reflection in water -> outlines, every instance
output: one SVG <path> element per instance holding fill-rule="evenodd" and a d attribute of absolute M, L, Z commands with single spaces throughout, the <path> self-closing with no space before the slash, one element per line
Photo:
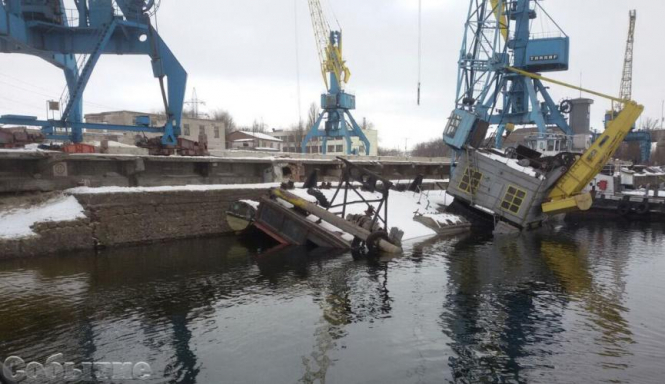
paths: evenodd
<path fill-rule="evenodd" d="M 387 287 L 388 279 L 388 268 L 387 264 L 371 260 L 358 260 L 349 259 L 333 270 L 327 271 L 322 280 L 315 280 L 312 285 L 314 299 L 318 304 L 322 313 L 314 333 L 315 343 L 313 352 L 308 356 L 303 356 L 304 374 L 299 381 L 305 383 L 325 383 L 328 370 L 333 364 L 330 354 L 338 347 L 336 341 L 348 336 L 344 326 L 354 323 L 360 323 L 389 317 L 391 310 L 391 298 Z M 356 268 L 366 266 L 363 274 Z"/>
<path fill-rule="evenodd" d="M 557 343 L 557 334 L 561 332 L 561 309 L 564 299 L 556 295 L 557 283 L 548 272 L 543 262 L 538 257 L 534 257 L 526 241 L 533 240 L 522 237 L 499 240 L 477 248 L 470 240 L 460 243 L 451 255 L 448 293 L 441 318 L 444 331 L 452 340 L 452 348 L 455 354 L 449 361 L 454 379 L 464 382 L 501 382 L 507 380 L 526 382 L 521 372 L 523 368 L 520 359 L 530 354 L 538 359 L 538 351 L 527 351 L 527 348 L 545 339 L 552 343 Z M 534 293 L 544 291 L 552 294 L 538 295 Z"/>
<path fill-rule="evenodd" d="M 622 315 L 628 310 L 623 305 L 623 292 L 625 288 L 625 283 L 621 277 L 625 264 L 612 257 L 608 260 L 612 279 L 611 284 L 604 284 L 600 282 L 595 282 L 589 270 L 588 260 L 584 256 L 588 254 L 573 244 L 557 243 L 550 241 L 543 241 L 541 245 L 541 253 L 548 265 L 558 278 L 565 292 L 571 299 L 582 303 L 584 311 L 591 317 L 592 329 L 597 329 L 601 331 L 602 335 L 597 342 L 603 349 L 600 353 L 605 356 L 618 358 L 631 354 L 625 347 L 632 342 L 628 321 Z M 625 367 L 625 364 L 616 364 L 606 361 L 605 366 L 620 368 Z"/>
<path fill-rule="evenodd" d="M 630 252 L 625 243 L 615 241 L 615 235 L 607 238 L 614 245 L 614 251 L 596 258 L 591 256 L 588 249 L 565 235 L 536 233 L 531 235 L 501 239 L 479 246 L 477 239 L 468 239 L 459 243 L 451 255 L 447 297 L 441 319 L 444 331 L 453 341 L 451 346 L 456 356 L 450 358 L 450 365 L 456 382 L 474 382 L 486 380 L 500 382 L 506 380 L 527 383 L 529 376 L 522 371 L 537 371 L 549 368 L 552 348 L 558 344 L 563 352 L 565 339 L 561 336 L 570 325 L 563 314 L 571 309 L 583 318 L 580 324 L 592 334 L 599 333 L 594 344 L 599 348 L 594 352 L 601 358 L 600 365 L 606 369 L 627 369 L 626 357 L 632 354 L 628 347 L 635 343 L 626 314 L 628 310 L 624 303 L 626 284 L 625 278 Z M 599 243 L 604 243 L 601 233 Z"/>
<path fill-rule="evenodd" d="M 28 361 L 43 361 L 54 353 L 63 353 L 67 361 L 148 361 L 156 374 L 151 383 L 253 382 L 258 383 L 393 382 L 397 383 L 466 382 L 660 382 L 665 354 L 663 281 L 657 278 L 665 271 L 663 227 L 621 227 L 604 224 L 569 227 L 512 238 L 493 239 L 475 235 L 464 238 L 428 241 L 414 246 L 402 257 L 372 262 L 325 250 L 309 251 L 303 248 L 279 248 L 260 254 L 257 247 L 230 239 L 202 239 L 74 256 L 0 263 L 0 290 L 4 300 L 0 310 L 0 358 L 16 354 Z"/>

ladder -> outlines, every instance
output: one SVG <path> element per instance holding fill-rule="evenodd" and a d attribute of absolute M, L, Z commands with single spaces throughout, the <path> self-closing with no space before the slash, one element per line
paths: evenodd
<path fill-rule="evenodd" d="M 60 105 L 66 105 L 60 120 L 64 122 L 69 120 L 69 116 L 75 105 L 80 99 L 90 78 L 94 68 L 104 50 L 104 48 L 109 41 L 115 29 L 117 21 L 113 20 L 107 24 L 96 34 L 97 40 L 96 44 L 93 50 L 90 54 L 84 54 L 79 57 L 77 61 L 77 70 L 79 70 L 78 78 L 75 86 L 71 91 L 67 85 L 64 89 L 60 99 Z"/>

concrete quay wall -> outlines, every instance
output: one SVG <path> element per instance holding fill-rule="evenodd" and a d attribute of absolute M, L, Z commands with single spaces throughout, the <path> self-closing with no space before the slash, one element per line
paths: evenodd
<path fill-rule="evenodd" d="M 58 254 L 62 255 L 72 251 L 167 241 L 177 239 L 224 235 L 233 233 L 226 223 L 225 213 L 233 202 L 242 199 L 250 199 L 257 200 L 268 192 L 266 188 L 257 189 L 240 188 L 220 190 L 125 193 L 105 193 L 75 194 L 76 198 L 85 210 L 86 218 L 73 221 L 38 223 L 32 228 L 36 236 L 19 239 L 4 240 L 0 239 L 0 259 L 5 259 Z"/>
<path fill-rule="evenodd" d="M 281 182 L 287 178 L 296 181 L 304 181 L 307 175 L 315 169 L 319 169 L 320 180 L 335 181 L 340 177 L 341 165 L 334 157 L 297 155 L 265 157 L 256 153 L 220 152 L 217 156 L 201 157 L 173 157 L 96 154 L 66 154 L 55 152 L 35 152 L 0 150 L 0 194 L 15 194 L 64 190 L 80 186 L 102 187 L 107 186 L 138 187 L 229 184 L 248 184 Z M 400 158 L 380 157 L 372 158 L 350 157 L 349 159 L 391 180 L 408 180 L 421 173 L 428 179 L 448 179 L 450 159 Z"/>

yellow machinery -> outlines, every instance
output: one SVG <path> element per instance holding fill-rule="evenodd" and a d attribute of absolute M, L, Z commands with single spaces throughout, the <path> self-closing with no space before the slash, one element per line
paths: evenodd
<path fill-rule="evenodd" d="M 321 96 L 321 104 L 322 110 L 317 119 L 311 127 L 307 127 L 308 132 L 301 145 L 301 153 L 318 153 L 327 154 L 328 148 L 327 140 L 344 140 L 346 144 L 346 155 L 364 153 L 369 156 L 371 143 L 350 112 L 356 108 L 355 95 L 345 92 L 344 88 L 350 79 L 351 73 L 343 57 L 343 42 L 341 30 L 332 30 L 324 14 L 320 0 L 308 0 L 321 68 L 327 92 Z M 352 137 L 357 137 L 361 143 L 357 148 L 353 148 Z M 314 145 L 307 145 L 314 140 Z"/>
<path fill-rule="evenodd" d="M 599 174 L 608 161 L 612 157 L 626 137 L 643 111 L 644 107 L 631 100 L 625 100 L 585 89 L 514 68 L 507 68 L 512 71 L 522 75 L 560 85 L 592 94 L 609 99 L 618 104 L 622 104 L 623 108 L 593 144 L 571 167 L 557 182 L 548 197 L 549 201 L 544 202 L 542 206 L 543 212 L 547 214 L 554 214 L 563 213 L 575 210 L 590 210 L 593 201 L 590 194 L 582 192 L 587 185 Z"/>
<path fill-rule="evenodd" d="M 333 81 L 337 80 L 340 85 L 348 83 L 351 73 L 343 58 L 341 32 L 332 31 L 328 22 L 325 16 L 319 0 L 309 0 L 308 2 L 314 31 L 321 68 L 322 75 L 327 88 L 331 87 L 329 80 L 329 73 L 334 75 Z"/>

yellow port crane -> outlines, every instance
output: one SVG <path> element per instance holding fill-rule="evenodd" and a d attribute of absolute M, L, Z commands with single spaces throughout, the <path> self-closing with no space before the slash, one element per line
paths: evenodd
<path fill-rule="evenodd" d="M 353 117 L 350 111 L 356 108 L 356 96 L 343 91 L 350 78 L 351 72 L 347 66 L 342 53 L 343 48 L 342 31 L 331 29 L 319 0 L 308 0 L 308 1 L 321 69 L 327 92 L 321 96 L 321 104 L 322 110 L 312 127 L 307 127 L 308 132 L 301 145 L 302 154 L 309 152 L 327 154 L 328 146 L 326 141 L 342 139 L 346 141 L 346 154 L 350 155 L 365 152 L 366 156 L 370 154 L 370 143 L 363 131 Z M 355 149 L 351 137 L 357 137 L 361 143 Z M 317 139 L 314 146 L 308 146 L 309 141 L 320 138 L 322 146 L 318 145 Z M 319 129 L 324 119 L 326 119 L 323 129 Z"/>
<path fill-rule="evenodd" d="M 351 73 L 344 60 L 342 52 L 343 48 L 341 31 L 332 31 L 329 23 L 324 14 L 321 4 L 319 0 L 308 0 L 312 23 L 315 36 L 322 75 L 327 88 L 331 89 L 331 83 L 329 80 L 329 72 L 337 80 L 339 88 L 343 89 L 350 79 Z"/>
<path fill-rule="evenodd" d="M 556 84 L 588 93 L 611 100 L 616 104 L 623 106 L 617 116 L 609 124 L 605 130 L 595 141 L 592 146 L 588 149 L 577 159 L 566 173 L 559 179 L 550 193 L 547 201 L 542 204 L 543 213 L 554 214 L 569 212 L 576 210 L 587 210 L 591 208 L 593 201 L 591 194 L 582 192 L 592 179 L 599 174 L 608 161 L 616 152 L 645 108 L 634 101 L 610 96 L 514 68 L 507 69 L 525 76 Z"/>

